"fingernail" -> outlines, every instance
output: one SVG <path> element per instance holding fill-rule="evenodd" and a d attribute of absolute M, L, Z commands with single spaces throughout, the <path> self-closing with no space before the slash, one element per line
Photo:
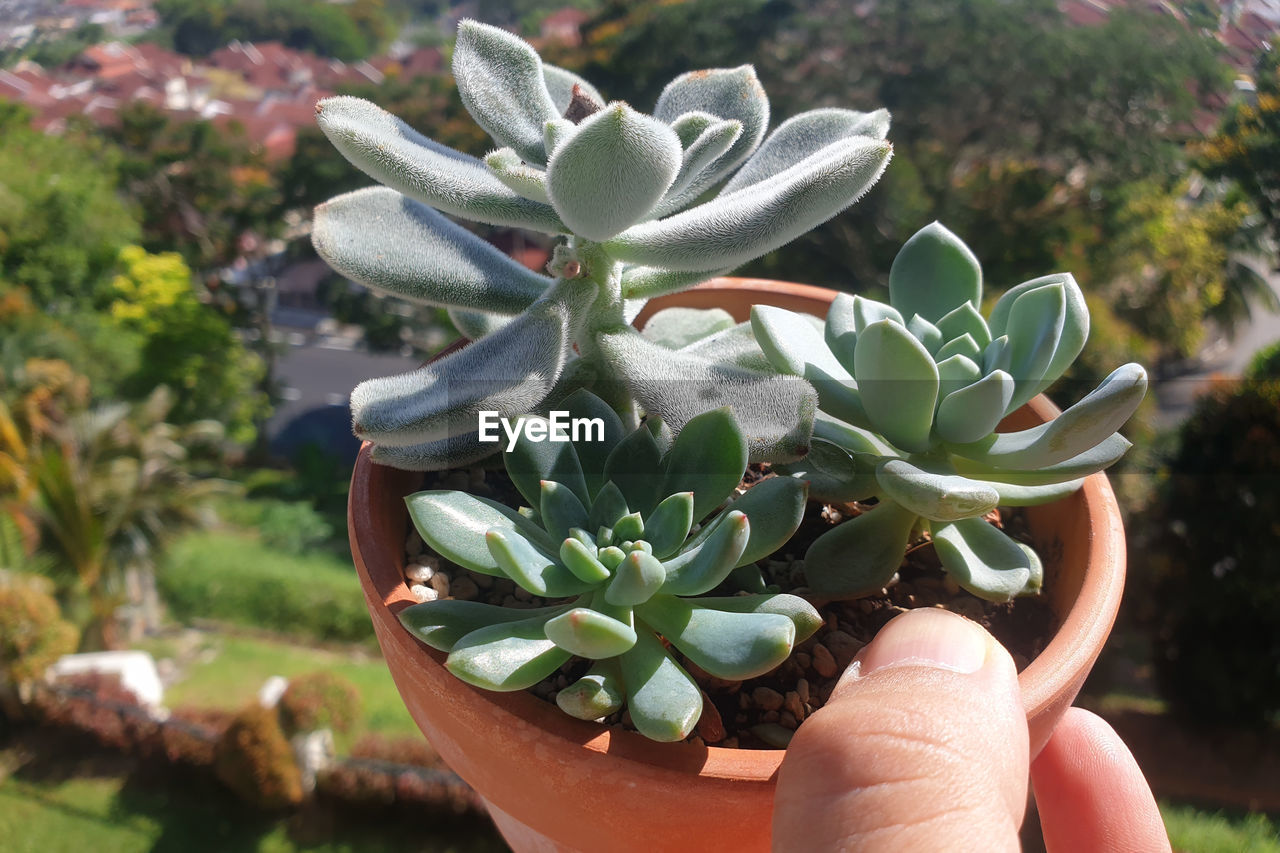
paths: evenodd
<path fill-rule="evenodd" d="M 899 666 L 917 666 L 938 668 L 966 674 L 976 672 L 985 664 L 991 639 L 989 634 L 976 623 L 944 610 L 931 608 L 910 611 L 891 620 L 866 648 L 860 658 L 860 673 L 863 677 L 881 669 Z"/>

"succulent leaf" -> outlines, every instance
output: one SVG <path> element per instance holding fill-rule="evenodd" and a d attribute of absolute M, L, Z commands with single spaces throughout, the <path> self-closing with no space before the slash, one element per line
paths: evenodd
<path fill-rule="evenodd" d="M 935 359 L 940 363 L 949 358 L 959 355 L 963 356 L 976 364 L 982 358 L 983 350 L 969 333 L 965 332 L 959 336 L 951 339 L 936 350 L 934 354 Z"/>
<path fill-rule="evenodd" d="M 624 438 L 626 431 L 617 413 L 599 397 L 585 389 L 580 389 L 568 395 L 556 405 L 557 409 L 567 411 L 571 419 L 599 420 L 602 425 L 602 431 L 584 430 L 575 437 L 571 433 L 571 444 L 580 463 L 588 496 L 596 496 L 605 483 L 604 463 L 612 449 Z"/>
<path fill-rule="evenodd" d="M 1088 337 L 1090 326 L 1089 310 L 1079 285 L 1070 273 L 1060 273 L 1031 280 L 1018 285 L 1003 294 L 992 309 L 989 321 L 992 336 L 998 336 L 1010 333 L 1009 323 L 1012 307 L 1023 294 L 1051 283 L 1062 284 L 1065 300 L 1065 313 L 1062 331 L 1056 348 L 1036 393 L 1043 391 L 1065 371 L 1080 353 Z"/>
<path fill-rule="evenodd" d="M 650 554 L 640 551 L 632 551 L 616 569 L 613 578 L 606 587 L 605 600 L 610 604 L 617 606 L 636 606 L 649 600 L 662 586 L 666 577 L 666 571 L 662 562 Z"/>
<path fill-rule="evenodd" d="M 597 661 L 587 673 L 567 688 L 557 692 L 556 699 L 557 705 L 568 714 L 582 720 L 596 720 L 620 710 L 625 704 L 625 690 L 622 682 L 618 661 L 608 659 Z"/>
<path fill-rule="evenodd" d="M 472 341 L 477 340 L 504 327 L 512 321 L 512 317 L 493 314 L 480 311 L 473 311 L 457 308 L 449 308 L 447 312 L 451 322 L 462 336 Z"/>
<path fill-rule="evenodd" d="M 970 249 L 952 232 L 936 221 L 919 231 L 905 243 L 892 264 L 889 280 L 890 304 L 904 316 L 916 314 L 932 322 L 939 320 L 965 302 L 970 302 L 975 308 L 981 304 L 982 276 L 980 265 Z"/>
<path fill-rule="evenodd" d="M 811 499 L 824 502 L 842 502 L 866 500 L 876 495 L 879 489 L 874 473 L 874 469 L 858 464 L 850 453 L 837 444 L 815 436 L 809 454 L 803 459 L 796 462 L 775 464 L 772 469 L 775 473 L 807 482 Z"/>
<path fill-rule="evenodd" d="M 610 658 L 622 654 L 636 644 L 636 632 L 634 626 L 628 622 L 624 622 L 590 608 L 579 607 L 572 609 L 547 621 L 545 627 L 546 637 L 561 648 L 575 655 L 593 659 Z"/>
<path fill-rule="evenodd" d="M 421 641 L 440 651 L 450 652 L 461 638 L 487 625 L 507 623 L 539 618 L 550 619 L 566 611 L 571 605 L 523 610 L 478 602 L 453 599 L 442 599 L 412 605 L 401 610 L 398 617 L 402 625 Z"/>
<path fill-rule="evenodd" d="M 321 100 L 317 105 L 318 123 L 335 147 L 352 163 L 380 183 L 446 213 L 487 224 L 523 228 L 554 234 L 568 231 L 551 206 L 524 199 L 492 175 L 482 162 L 426 138 L 397 118 L 369 102 L 348 95 Z"/>
<path fill-rule="evenodd" d="M 990 342 L 992 335 L 987 322 L 981 315 L 973 302 L 965 301 L 958 307 L 953 309 L 937 321 L 937 326 L 948 341 L 967 334 L 974 340 L 980 351 Z"/>
<path fill-rule="evenodd" d="M 856 598 L 876 592 L 890 582 L 902 561 L 909 538 L 918 516 L 891 500 L 883 500 L 872 509 L 834 527 L 816 539 L 805 554 L 805 576 L 815 595 L 837 598 Z"/>
<path fill-rule="evenodd" d="M 659 491 L 661 483 L 653 474 L 661 469 L 661 451 L 652 433 L 648 429 L 635 431 L 623 438 L 608 456 L 604 469 L 605 478 L 615 484 L 624 499 L 625 506 L 645 514 L 651 512 L 661 498 Z"/>
<path fill-rule="evenodd" d="M 577 234 L 594 241 L 606 241 L 643 219 L 671 185 L 680 167 L 681 151 L 679 139 L 666 124 L 639 113 L 622 103 L 615 103 L 584 119 L 572 136 L 557 147 L 547 168 L 547 186 L 553 206 L 564 222 Z"/>
<path fill-rule="evenodd" d="M 682 741 L 692 731 L 702 712 L 703 702 L 701 691 L 691 677 L 670 655 L 649 630 L 641 630 L 637 624 L 637 642 L 633 648 L 618 659 L 622 680 L 626 690 L 628 710 L 638 731 L 649 739 L 661 742 Z"/>
<path fill-rule="evenodd" d="M 682 553 L 664 562 L 665 580 L 662 590 L 665 594 L 687 596 L 703 594 L 718 586 L 740 562 L 741 556 L 750 540 L 750 524 L 744 513 L 729 511 L 705 540 L 690 547 Z"/>
<path fill-rule="evenodd" d="M 579 458 L 572 443 L 560 441 L 531 441 L 523 431 L 511 449 L 503 451 L 504 464 L 513 483 L 531 507 L 541 506 L 543 481 L 551 481 L 564 485 L 573 492 L 584 506 L 590 503 L 586 481 Z"/>
<path fill-rule="evenodd" d="M 610 570 L 597 559 L 596 549 L 575 537 L 566 537 L 560 548 L 559 554 L 562 564 L 579 579 L 586 583 L 594 585 L 607 580 L 611 575 Z"/>
<path fill-rule="evenodd" d="M 1013 485 L 1032 486 L 1057 484 L 1089 475 L 1105 468 L 1119 460 L 1132 445 L 1128 440 L 1118 433 L 1113 434 L 1082 453 L 1061 462 L 1045 466 L 1019 469 L 1005 468 L 984 461 L 980 458 L 970 459 L 957 454 L 952 457 L 952 463 L 958 472 L 968 477 Z"/>
<path fill-rule="evenodd" d="M 1128 420 L 1145 396 L 1147 385 L 1146 371 L 1134 362 L 1116 369 L 1093 391 L 1049 422 L 1028 430 L 994 435 L 978 444 L 955 448 L 956 452 L 990 465 L 1021 470 L 1046 468 L 1084 454 L 1106 439 Z"/>
<path fill-rule="evenodd" d="M 546 164 L 542 133 L 545 122 L 561 117 L 546 84 L 541 59 L 529 44 L 505 30 L 465 19 L 459 25 L 453 56 L 453 72 L 463 104 L 474 119 L 487 133 L 501 144 L 512 148 L 526 161 L 540 165 Z"/>
<path fill-rule="evenodd" d="M 663 461 L 665 476 L 659 491 L 664 495 L 690 491 L 693 495 L 693 520 L 698 523 L 730 496 L 741 480 L 748 463 L 748 447 L 732 413 L 727 407 L 704 412 L 688 421 L 678 435 Z"/>
<path fill-rule="evenodd" d="M 426 543 L 444 558 L 474 571 L 502 577 L 506 575 L 490 553 L 485 536 L 491 530 L 518 532 L 550 550 L 555 548 L 553 541 L 537 526 L 511 509 L 495 501 L 461 492 L 447 491 L 420 491 L 405 498 L 411 519 Z"/>
<path fill-rule="evenodd" d="M 699 177 L 714 160 L 724 154 L 742 134 L 742 123 L 735 120 L 716 122 L 705 128 L 695 140 L 685 143 L 680 166 L 677 174 L 666 194 L 666 198 L 654 210 L 658 216 L 676 209 L 683 192 Z M 680 132 L 673 127 L 678 136 Z"/>
<path fill-rule="evenodd" d="M 1010 367 L 1008 371 L 1016 380 L 1016 389 L 1007 411 L 1012 411 L 1031 399 L 1037 392 L 1060 341 L 1065 319 L 1065 292 L 1061 283 L 1053 282 L 1027 291 L 1017 298 L 1010 311 L 1009 320 Z"/>
<path fill-rule="evenodd" d="M 476 431 L 452 436 L 446 439 L 414 445 L 401 446 L 388 446 L 374 445 L 371 454 L 372 462 L 410 471 L 435 470 L 445 468 L 467 466 L 493 455 L 493 445 L 480 442 Z"/>
<path fill-rule="evenodd" d="M 855 351 L 855 375 L 868 418 L 875 429 L 894 445 L 908 451 L 923 451 L 928 449 L 938 386 L 938 371 L 931 354 L 904 327 L 890 320 L 880 320 L 868 326 L 859 333 Z"/>
<path fill-rule="evenodd" d="M 962 354 L 957 354 L 938 361 L 937 367 L 939 375 L 939 403 L 956 391 L 972 384 L 982 377 L 982 370 L 974 360 Z"/>
<path fill-rule="evenodd" d="M 833 355 L 847 371 L 852 366 L 857 333 L 857 325 L 854 308 L 856 297 L 846 293 L 838 293 L 831 303 L 824 326 L 824 338 Z"/>
<path fill-rule="evenodd" d="M 1039 591 L 1043 570 L 1034 552 L 1020 545 L 992 525 L 980 519 L 972 518 L 933 526 L 934 547 L 947 572 L 964 588 L 981 598 L 998 602 L 1007 601 L 1017 596 Z"/>
<path fill-rule="evenodd" d="M 836 358 L 827 344 L 824 336 L 805 316 L 772 306 L 754 305 L 751 311 L 752 330 L 756 340 L 773 366 L 781 372 L 813 379 L 815 367 L 823 377 L 850 382 L 853 378 Z"/>
<path fill-rule="evenodd" d="M 749 538 L 743 553 L 738 557 L 737 565 L 742 566 L 767 557 L 783 545 L 800 525 L 807 502 L 808 488 L 804 481 L 787 477 L 773 477 L 759 482 L 728 504 L 725 510 L 741 512 L 749 522 Z M 727 511 L 718 517 L 719 524 L 728 519 Z"/>
<path fill-rule="evenodd" d="M 701 607 L 697 602 L 664 595 L 655 598 L 638 609 L 640 617 L 680 650 L 687 658 L 713 676 L 730 680 L 741 680 L 761 675 L 773 669 L 789 656 L 795 637 L 795 625 L 788 616 L 764 612 L 732 612 Z"/>
<path fill-rule="evenodd" d="M 588 512 L 580 498 L 576 496 L 570 488 L 554 481 L 545 480 L 541 481 L 541 492 L 539 508 L 542 525 L 554 541 L 565 540 L 570 534 L 570 529 L 581 528 L 588 523 Z"/>
<path fill-rule="evenodd" d="M 569 659 L 571 655 L 546 638 L 544 627 L 548 617 L 541 615 L 517 621 L 487 625 L 464 636 L 455 644 L 444 665 L 454 675 L 468 684 L 493 691 L 509 692 L 529 688 L 552 673 Z"/>
<path fill-rule="evenodd" d="M 622 292 L 626 298 L 645 299 L 686 290 L 708 280 L 727 273 L 729 268 L 710 271 L 697 270 L 693 271 L 675 271 L 659 268 L 643 266 L 632 266 L 622 273 Z"/>
<path fill-rule="evenodd" d="M 987 514 L 998 505 L 999 493 L 991 485 L 957 475 L 933 473 L 900 459 L 889 459 L 880 463 L 876 472 L 876 479 L 886 496 L 914 514 L 931 520 L 950 521 Z"/>
<path fill-rule="evenodd" d="M 906 322 L 900 312 L 892 306 L 887 304 L 855 295 L 852 301 L 851 310 L 856 334 L 861 334 L 866 328 L 874 323 L 884 320 L 891 320 L 899 325 L 905 326 Z M 853 363 L 849 362 L 846 367 Z"/>
<path fill-rule="evenodd" d="M 996 370 L 966 387 L 953 391 L 939 403 L 936 419 L 937 436 L 948 442 L 963 443 L 978 441 L 993 432 L 1007 410 L 1015 389 L 1015 380 L 1007 372 Z"/>
<path fill-rule="evenodd" d="M 1084 478 L 1077 478 L 1060 483 L 1037 485 L 1020 485 L 996 482 L 992 484 L 1000 495 L 999 506 L 1031 506 L 1054 502 L 1075 492 L 1084 484 Z"/>
<path fill-rule="evenodd" d="M 738 613 L 771 613 L 785 616 L 792 621 L 796 631 L 795 643 L 802 643 L 814 634 L 824 623 L 823 618 L 814 607 L 802 598 L 791 594 L 771 593 L 772 594 L 739 595 L 728 597 L 706 597 L 697 599 L 697 603 L 705 608 Z"/>
<path fill-rule="evenodd" d="M 553 598 L 579 594 L 591 587 L 550 556 L 559 550 L 555 548 L 547 548 L 542 540 L 545 536 L 533 539 L 516 530 L 494 528 L 488 531 L 485 536 L 487 546 L 494 561 L 502 570 L 504 575 L 532 594 Z"/>
<path fill-rule="evenodd" d="M 489 154 L 484 158 L 484 162 L 494 176 L 519 195 L 530 200 L 546 204 L 551 203 L 547 193 L 545 172 L 528 165 L 512 148 L 502 148 Z"/>
<path fill-rule="evenodd" d="M 660 502 L 655 510 L 644 523 L 643 538 L 652 546 L 653 556 L 661 560 L 667 558 L 677 551 L 687 538 L 693 522 L 694 514 L 694 496 L 692 492 L 685 491 L 672 494 Z"/>
<path fill-rule="evenodd" d="M 921 342 L 931 354 L 937 353 L 944 341 L 942 333 L 938 328 L 918 314 L 914 314 L 907 324 L 907 328 L 917 340 Z"/>
<path fill-rule="evenodd" d="M 1012 350 L 1009 335 L 1001 335 L 992 340 L 983 351 L 982 368 L 984 373 L 989 373 L 998 370 L 1010 371 L 1012 364 Z"/>
<path fill-rule="evenodd" d="M 723 192 L 727 193 L 762 182 L 801 162 L 836 141 L 861 136 L 883 141 L 888 133 L 890 118 L 888 111 L 883 109 L 870 113 L 834 108 L 826 108 L 804 112 L 785 121 L 769 134 L 760 147 L 726 184 Z"/>
<path fill-rule="evenodd" d="M 564 304 L 545 297 L 505 327 L 459 351 L 407 374 L 364 381 L 350 395 L 355 434 L 385 446 L 405 446 L 440 440 L 473 430 L 478 426 L 478 412 L 489 410 L 509 419 L 539 408 L 565 366 L 568 348 L 568 315 Z"/>
<path fill-rule="evenodd" d="M 552 280 L 532 272 L 492 246 L 425 205 L 384 187 L 373 187 L 341 195 L 316 208 L 312 240 L 320 256 L 336 271 L 372 288 L 419 302 L 514 314 L 524 310 L 543 293 Z"/>
<path fill-rule="evenodd" d="M 611 255 L 625 261 L 686 271 L 733 268 L 786 244 L 827 220 L 857 201 L 879 177 L 890 159 L 890 144 L 862 136 L 836 143 L 803 162 L 762 183 L 730 193 L 664 219 L 639 223 L 604 244 Z M 733 241 L 724 240 L 724 234 L 736 235 Z"/>

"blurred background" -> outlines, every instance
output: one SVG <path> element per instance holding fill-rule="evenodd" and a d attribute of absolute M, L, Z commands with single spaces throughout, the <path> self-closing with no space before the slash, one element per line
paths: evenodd
<path fill-rule="evenodd" d="M 1135 449 L 1109 474 L 1121 497 L 1130 541 L 1130 577 L 1120 624 L 1081 701 L 1111 720 L 1147 770 L 1178 850 L 1280 850 L 1280 318 L 1276 293 L 1280 208 L 1280 0 L 480 0 L 451 4 L 443 0 L 0 0 L 0 847 L 6 850 L 503 850 L 469 790 L 440 763 L 405 712 L 380 659 L 345 542 L 345 486 L 357 446 L 350 434 L 346 395 L 360 379 L 408 370 L 456 336 L 443 312 L 376 295 L 330 272 L 309 246 L 310 208 L 334 194 L 370 183 L 334 151 L 314 125 L 314 102 L 337 92 L 369 97 L 436 140 L 479 156 L 490 144 L 461 107 L 448 69 L 456 20 L 469 16 L 521 32 L 552 62 L 579 71 L 606 95 L 648 111 L 665 82 L 685 70 L 753 63 L 772 103 L 773 124 L 818 105 L 892 111 L 895 157 L 882 182 L 845 214 L 739 273 L 822 285 L 883 298 L 895 250 L 920 227 L 937 218 L 973 247 L 986 269 L 988 299 L 1023 280 L 1066 269 L 1082 283 L 1093 313 L 1093 334 L 1073 374 L 1050 393 L 1062 405 L 1127 359 L 1149 366 L 1155 391 L 1128 430 Z M 482 235 L 535 269 L 549 258 L 547 239 L 489 228 Z"/>

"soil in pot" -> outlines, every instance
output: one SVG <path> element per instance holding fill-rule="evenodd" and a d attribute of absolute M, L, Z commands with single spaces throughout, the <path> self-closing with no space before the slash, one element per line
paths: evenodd
<path fill-rule="evenodd" d="M 896 614 L 912 607 L 944 607 L 981 623 L 1011 652 L 1020 672 L 1043 650 L 1058 625 L 1046 598 L 1032 597 L 1001 604 L 984 601 L 961 589 L 941 568 L 930 543 L 914 542 L 898 571 L 898 580 L 878 595 L 842 602 L 815 602 L 826 623 L 813 637 L 798 645 L 789 658 L 770 674 L 745 681 L 726 681 L 709 675 L 687 660 L 681 661 L 704 692 L 704 711 L 691 740 L 727 748 L 785 748 L 798 724 L 824 704 L 841 674 L 861 648 Z M 537 598 L 509 581 L 469 571 L 432 554 L 412 529 L 405 543 L 406 580 L 419 601 L 450 597 L 518 608 L 531 608 L 557 602 Z M 767 584 L 776 584 L 781 591 L 805 595 L 802 558 L 812 541 L 833 525 L 864 508 L 857 504 L 834 505 L 811 502 L 799 530 L 773 557 L 760 563 Z M 420 489 L 463 489 L 514 507 L 524 502 L 502 469 L 473 469 L 425 473 Z M 591 662 L 574 658 L 530 691 L 552 704 L 556 694 L 586 672 Z M 1031 543 L 1020 511 L 989 516 L 1016 539 Z M 604 719 L 604 725 L 635 731 L 625 710 Z M 770 475 L 766 466 L 753 466 L 744 479 L 744 489 Z M 1053 554 L 1042 554 L 1049 572 Z M 714 594 L 733 594 L 728 587 Z"/>

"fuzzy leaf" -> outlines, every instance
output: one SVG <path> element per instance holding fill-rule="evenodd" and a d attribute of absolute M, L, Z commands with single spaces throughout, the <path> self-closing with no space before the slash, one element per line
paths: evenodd
<path fill-rule="evenodd" d="M 1010 350 L 1010 371 L 1016 382 L 1016 389 L 1006 411 L 1013 411 L 1032 398 L 1040 386 L 1060 340 L 1065 320 L 1065 291 L 1061 283 L 1053 282 L 1027 291 L 1016 299 L 1010 311 L 1006 332 L 1009 336 Z"/>
<path fill-rule="evenodd" d="M 622 103 L 614 103 L 583 120 L 573 135 L 557 147 L 547 168 L 547 185 L 552 204 L 561 218 L 574 233 L 594 241 L 606 241 L 648 216 L 651 210 L 672 183 L 680 166 L 681 154 L 679 139 L 666 124 L 639 113 Z"/>
<path fill-rule="evenodd" d="M 707 309 L 672 307 L 657 312 L 646 323 L 642 332 L 645 338 L 669 349 L 680 349 L 694 342 L 736 325 L 732 315 L 722 309 L 716 308 Z"/>
<path fill-rule="evenodd" d="M 637 331 L 624 328 L 601 334 L 596 342 L 647 413 L 658 416 L 674 430 L 679 431 L 693 418 L 707 410 L 729 405 L 747 442 L 750 461 L 779 461 L 801 457 L 807 448 L 816 404 L 814 390 L 799 379 L 764 374 L 672 351 L 645 340 Z"/>
<path fill-rule="evenodd" d="M 694 504 L 694 494 L 686 491 L 673 494 L 663 500 L 645 522 L 644 526 L 643 537 L 653 548 L 653 556 L 661 560 L 671 555 L 686 541 L 693 522 Z"/>
<path fill-rule="evenodd" d="M 750 523 L 742 512 L 728 511 L 705 540 L 664 563 L 666 578 L 661 592 L 673 595 L 700 595 L 718 586 L 738 564 L 750 538 Z"/>
<path fill-rule="evenodd" d="M 426 206 L 384 187 L 373 187 L 341 195 L 316 208 L 312 236 L 317 253 L 337 272 L 374 289 L 419 302 L 511 314 L 524 310 L 544 292 L 551 280 L 532 272 L 492 246 Z"/>
<path fill-rule="evenodd" d="M 538 616 L 514 622 L 490 625 L 471 632 L 456 642 L 444 665 L 455 676 L 467 683 L 483 689 L 507 692 L 529 688 L 552 673 L 567 661 L 571 655 L 546 638 L 544 628 L 547 616 Z"/>
<path fill-rule="evenodd" d="M 484 162 L 492 174 L 505 185 L 524 198 L 546 204 L 550 203 L 546 187 L 545 172 L 529 165 L 512 148 L 503 148 L 491 153 L 484 158 Z"/>
<path fill-rule="evenodd" d="M 504 327 L 512 321 L 513 317 L 455 308 L 449 308 L 447 312 L 451 322 L 462 336 L 472 341 L 477 340 Z"/>
<path fill-rule="evenodd" d="M 998 492 L 990 485 L 955 475 L 931 473 L 901 459 L 884 460 L 877 468 L 876 478 L 886 496 L 914 514 L 931 520 L 949 521 L 983 515 L 995 508 L 999 498 Z"/>
<path fill-rule="evenodd" d="M 721 121 L 715 116 L 706 112 L 696 111 L 683 114 L 670 123 L 671 128 L 677 135 L 681 142 L 682 148 L 687 148 L 695 143 L 707 129 Z"/>
<path fill-rule="evenodd" d="M 411 519 L 426 543 L 439 555 L 452 562 L 481 573 L 498 576 L 505 574 L 490 553 L 485 537 L 490 530 L 518 532 L 548 550 L 554 549 L 554 542 L 537 526 L 506 506 L 486 498 L 455 491 L 420 491 L 405 498 Z"/>
<path fill-rule="evenodd" d="M 988 322 L 993 336 L 1009 334 L 1009 319 L 1013 305 L 1025 293 L 1051 283 L 1059 283 L 1063 287 L 1065 315 L 1061 333 L 1057 345 L 1035 393 L 1041 393 L 1071 365 L 1082 350 L 1090 330 L 1090 315 L 1083 293 L 1073 276 L 1067 272 L 1034 279 L 1016 286 L 1003 294 L 992 309 Z"/>
<path fill-rule="evenodd" d="M 599 104 L 605 104 L 605 100 L 594 86 L 575 73 L 551 64 L 543 62 L 542 67 L 544 82 L 558 115 L 563 116 L 572 100 L 573 88 L 576 85 L 580 87 L 580 91 Z"/>
<path fill-rule="evenodd" d="M 560 541 L 568 537 L 571 529 L 582 528 L 587 524 L 588 514 L 582 502 L 569 487 L 550 480 L 543 480 L 540 485 L 541 493 L 539 506 L 542 525 L 554 541 Z"/>
<path fill-rule="evenodd" d="M 683 740 L 693 729 L 701 715 L 703 704 L 701 691 L 691 677 L 681 668 L 649 630 L 638 630 L 637 644 L 618 659 L 623 683 L 626 689 L 628 710 L 638 731 L 646 737 L 659 742 L 673 742 Z"/>
<path fill-rule="evenodd" d="M 462 102 L 477 124 L 502 145 L 513 148 L 526 161 L 540 165 L 546 164 L 542 133 L 545 122 L 561 117 L 546 85 L 541 59 L 530 45 L 518 37 L 502 29 L 465 19 L 459 24 L 453 56 L 453 72 Z"/>
<path fill-rule="evenodd" d="M 625 704 L 625 692 L 617 660 L 602 660 L 596 662 L 588 673 L 566 688 L 557 692 L 556 703 L 566 713 L 576 718 L 591 721 L 607 716 L 621 709 Z"/>
<path fill-rule="evenodd" d="M 731 69 L 717 69 L 689 72 L 676 78 L 666 86 L 656 102 L 652 115 L 665 122 L 675 122 L 687 113 L 706 113 L 723 120 L 736 120 L 742 124 L 742 133 L 728 150 L 717 158 L 680 194 L 679 204 L 691 202 L 744 161 L 756 150 L 764 136 L 769 120 L 769 106 L 767 98 L 752 67 L 745 65 Z"/>
<path fill-rule="evenodd" d="M 1114 370 L 1096 389 L 1048 423 L 1020 432 L 998 434 L 978 443 L 953 448 L 957 453 L 993 466 L 1021 470 L 1045 468 L 1085 453 L 1107 438 L 1128 420 L 1145 396 L 1147 385 L 1146 371 L 1134 362 Z"/>
<path fill-rule="evenodd" d="M 933 543 L 943 566 L 958 584 L 984 600 L 1000 602 L 1008 601 L 1017 596 L 1038 591 L 1043 574 L 1039 559 L 1032 550 L 1015 542 L 995 527 L 978 517 L 933 526 Z"/>
<path fill-rule="evenodd" d="M 970 335 L 980 350 L 990 342 L 992 335 L 986 320 L 982 317 L 974 303 L 967 301 L 952 310 L 937 321 L 937 326 L 944 336 L 949 341 L 966 334 Z"/>
<path fill-rule="evenodd" d="M 890 159 L 891 147 L 886 143 L 858 137 L 837 143 L 767 181 L 716 198 L 668 218 L 637 224 L 605 243 L 606 249 L 617 259 L 676 270 L 706 270 L 736 267 L 786 244 L 855 203 L 877 180 Z M 726 234 L 734 235 L 733 241 L 723 239 Z"/>
<path fill-rule="evenodd" d="M 669 595 L 662 595 L 639 608 L 640 617 L 680 650 L 687 658 L 713 676 L 730 680 L 744 680 L 770 672 L 789 656 L 795 639 L 795 625 L 787 616 L 771 613 L 750 613 L 718 611 Z"/>
<path fill-rule="evenodd" d="M 890 320 L 882 320 L 871 324 L 859 333 L 855 351 L 855 374 L 858 379 L 858 388 L 870 422 L 885 439 L 904 450 L 914 452 L 928 450 L 939 381 L 937 367 L 928 351 L 902 326 Z"/>
<path fill-rule="evenodd" d="M 697 139 L 685 144 L 680 166 L 677 174 L 663 199 L 654 210 L 655 214 L 661 216 L 679 208 L 684 197 L 682 193 L 704 172 L 711 163 L 725 153 L 742 134 L 742 123 L 736 121 L 717 121 L 704 129 Z M 679 136 L 679 130 L 673 129 Z"/>
<path fill-rule="evenodd" d="M 727 407 L 702 413 L 688 421 L 680 431 L 663 462 L 665 474 L 659 493 L 693 492 L 693 520 L 698 523 L 729 497 L 740 482 L 747 466 L 748 447 L 732 413 Z"/>
<path fill-rule="evenodd" d="M 523 228 L 553 234 L 568 231 L 551 206 L 524 199 L 491 174 L 481 161 L 435 142 L 419 134 L 402 121 L 366 100 L 340 95 L 317 103 L 318 124 L 342 155 L 376 181 L 444 212 L 487 224 Z"/>
<path fill-rule="evenodd" d="M 773 594 L 740 595 L 725 597 L 707 597 L 696 599 L 697 604 L 709 609 L 739 613 L 771 613 L 785 616 L 792 621 L 796 631 L 795 644 L 802 643 L 814 634 L 825 622 L 814 606 L 796 595 L 772 593 Z"/>
<path fill-rule="evenodd" d="M 467 466 L 494 455 L 495 445 L 480 442 L 476 431 L 450 437 L 442 440 L 415 445 L 390 447 L 374 445 L 370 458 L 376 463 L 410 471 L 424 471 Z"/>
<path fill-rule="evenodd" d="M 953 391 L 939 403 L 936 419 L 937 436 L 948 442 L 963 443 L 978 441 L 992 433 L 1002 418 L 1014 393 L 1015 381 L 1009 374 L 1002 371 L 995 371 L 966 387 Z"/>
<path fill-rule="evenodd" d="M 401 610 L 398 617 L 404 627 L 418 639 L 435 649 L 450 652 L 461 638 L 485 626 L 534 619 L 550 619 L 566 611 L 571 605 L 531 609 L 518 609 L 464 600 L 442 599 L 412 605 Z"/>
<path fill-rule="evenodd" d="M 980 265 L 970 249 L 952 232 L 937 221 L 919 231 L 906 242 L 895 258 L 890 271 L 890 304 L 904 316 L 919 315 L 933 323 L 968 301 L 976 308 L 981 304 L 982 276 Z"/>
<path fill-rule="evenodd" d="M 636 643 L 636 631 L 632 625 L 589 608 L 577 607 L 547 621 L 545 628 L 546 637 L 571 654 L 593 660 L 614 657 L 630 649 Z"/>
<path fill-rule="evenodd" d="M 902 562 L 910 534 L 919 516 L 890 500 L 882 500 L 873 509 L 840 524 L 820 536 L 810 547 L 805 556 L 805 577 L 814 594 L 819 596 L 845 599 L 856 598 L 877 592 L 891 580 Z"/>
<path fill-rule="evenodd" d="M 658 296 L 687 290 L 703 282 L 727 273 L 729 269 L 706 271 L 675 271 L 643 266 L 634 266 L 624 270 L 622 277 L 622 291 L 624 296 L 630 299 L 646 299 Z"/>
<path fill-rule="evenodd" d="M 606 588 L 605 599 L 608 603 L 617 606 L 633 606 L 641 604 L 648 600 L 661 588 L 666 577 L 666 572 L 662 563 L 652 555 L 641 551 L 632 551 L 615 570 L 613 579 Z"/>
<path fill-rule="evenodd" d="M 853 137 L 863 136 L 882 141 L 887 135 L 890 119 L 888 111 L 883 109 L 870 113 L 834 108 L 825 108 L 802 113 L 784 122 L 775 129 L 745 164 L 733 176 L 722 191 L 727 193 L 762 182 L 797 164 L 835 142 Z"/>
<path fill-rule="evenodd" d="M 537 409 L 553 387 L 564 366 L 568 350 L 568 310 L 561 302 L 543 299 L 501 329 L 451 355 L 404 375 L 366 380 L 351 393 L 353 429 L 358 436 L 388 446 L 405 446 L 434 441 L 476 430 L 479 425 L 478 411 L 495 411 L 501 417 L 512 418 Z M 497 440 L 502 441 L 502 429 L 496 428 Z"/>
<path fill-rule="evenodd" d="M 814 500 L 825 502 L 840 502 L 866 500 L 874 496 L 880 490 L 873 470 L 859 465 L 845 448 L 815 436 L 809 454 L 803 459 L 796 462 L 775 464 L 772 469 L 775 473 L 807 482 L 810 496 Z"/>
<path fill-rule="evenodd" d="M 754 338 L 750 322 L 746 321 L 691 344 L 682 350 L 682 354 L 708 362 L 735 366 L 757 373 L 771 373 L 776 372 Z"/>
<path fill-rule="evenodd" d="M 578 578 L 588 584 L 597 584 L 610 578 L 610 571 L 596 558 L 596 549 L 586 544 L 578 538 L 570 536 L 565 538 L 560 547 L 559 554 L 561 562 Z"/>
<path fill-rule="evenodd" d="M 547 548 L 541 538 L 534 540 L 515 530 L 494 529 L 486 532 L 485 538 L 487 546 L 494 561 L 511 580 L 535 595 L 554 598 L 577 594 L 589 590 L 591 586 L 584 582 L 550 556 L 559 549 Z"/>
<path fill-rule="evenodd" d="M 560 144 L 572 136 L 577 127 L 573 122 L 566 119 L 556 119 L 545 124 L 543 131 L 543 140 L 547 158 L 551 157 Z"/>

